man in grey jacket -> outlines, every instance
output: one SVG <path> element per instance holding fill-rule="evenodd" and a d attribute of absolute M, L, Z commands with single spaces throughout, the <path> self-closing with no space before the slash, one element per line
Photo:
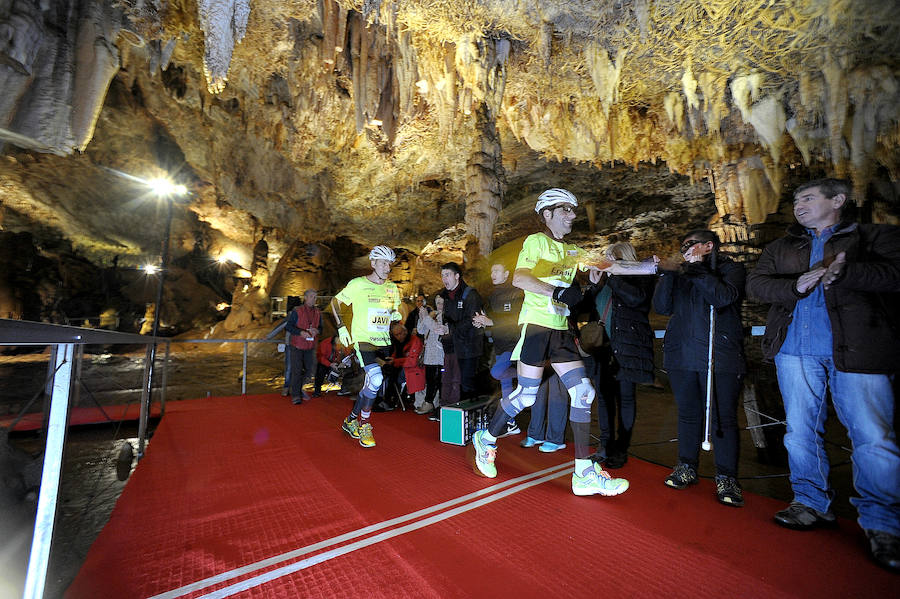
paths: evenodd
<path fill-rule="evenodd" d="M 873 558 L 885 568 L 900 571 L 900 459 L 893 422 L 895 405 L 891 379 L 900 368 L 896 317 L 886 307 L 897 300 L 890 295 L 900 289 L 900 228 L 883 225 L 864 225 L 842 220 L 842 213 L 850 195 L 850 185 L 842 180 L 824 179 L 804 184 L 795 191 L 793 210 L 798 223 L 789 227 L 787 235 L 766 247 L 747 284 L 749 295 L 771 303 L 763 346 L 766 357 L 774 360 L 785 407 L 787 430 L 784 441 L 788 454 L 794 500 L 787 509 L 775 513 L 775 521 L 784 527 L 801 530 L 836 524 L 830 507 L 834 494 L 828 482 L 829 466 L 822 435 L 827 414 L 826 392 L 829 388 L 837 416 L 847 429 L 852 443 L 853 481 L 859 496 L 850 499 L 859 512 L 859 524 L 867 533 Z"/>

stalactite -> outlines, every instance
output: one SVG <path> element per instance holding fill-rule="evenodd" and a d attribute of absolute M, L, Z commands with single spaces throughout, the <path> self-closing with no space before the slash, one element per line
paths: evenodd
<path fill-rule="evenodd" d="M 224 89 L 232 57 L 234 46 L 242 40 L 245 34 L 250 11 L 250 0 L 198 0 L 198 13 L 200 27 L 205 36 L 204 69 L 208 91 L 212 94 L 218 94 Z"/>
<path fill-rule="evenodd" d="M 487 106 L 482 102 L 476 110 L 476 137 L 471 155 L 466 166 L 466 205 L 465 218 L 467 231 L 477 239 L 480 254 L 486 256 L 491 252 L 493 243 L 493 233 L 502 205 L 505 192 L 505 180 L 502 162 L 500 141 L 495 122 Z"/>
<path fill-rule="evenodd" d="M 836 175 L 842 177 L 846 175 L 847 169 L 842 136 L 845 122 L 847 117 L 848 99 L 846 68 L 846 62 L 833 57 L 830 52 L 826 50 L 825 63 L 822 68 L 826 86 L 826 118 L 828 127 L 831 158 Z"/>
<path fill-rule="evenodd" d="M 605 115 L 608 117 L 610 108 L 618 99 L 618 88 L 621 71 L 626 52 L 624 48 L 620 49 L 613 64 L 605 48 L 596 43 L 592 42 L 585 47 L 585 58 L 595 90 L 600 97 Z"/>
<path fill-rule="evenodd" d="M 91 140 L 96 122 L 102 108 L 109 84 L 119 69 L 119 54 L 113 42 L 121 25 L 121 13 L 104 5 L 90 3 L 87 7 L 87 12 L 79 19 L 78 32 L 75 47 L 75 75 L 72 102 L 71 128 L 74 145 L 79 151 L 83 151 Z"/>
<path fill-rule="evenodd" d="M 707 175 L 715 196 L 715 203 L 718 214 L 732 222 L 741 222 L 750 225 L 765 222 L 767 215 L 777 211 L 780 198 L 778 191 L 781 187 L 778 181 L 772 179 L 774 171 L 768 169 L 761 156 L 751 156 L 734 162 L 719 164 L 712 167 Z"/>

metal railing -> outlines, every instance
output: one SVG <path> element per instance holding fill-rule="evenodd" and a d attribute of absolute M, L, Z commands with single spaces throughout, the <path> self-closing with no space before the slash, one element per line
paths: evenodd
<path fill-rule="evenodd" d="M 24 599 L 38 599 L 43 596 L 49 562 L 51 544 L 57 509 L 62 461 L 72 397 L 80 388 L 74 383 L 79 378 L 85 345 L 143 345 L 147 347 L 144 363 L 140 405 L 138 444 L 138 458 L 143 457 L 150 414 L 152 365 L 155 345 L 164 344 L 165 348 L 159 391 L 160 411 L 164 414 L 168 376 L 168 364 L 172 343 L 242 343 L 241 396 L 247 393 L 248 348 L 251 343 L 283 343 L 272 334 L 263 339 L 170 339 L 103 330 L 8 319 L 0 319 L 0 346 L 47 346 L 51 348 L 48 376 L 45 390 L 49 398 L 49 417 L 45 416 L 46 438 L 34 530 L 23 595 Z"/>

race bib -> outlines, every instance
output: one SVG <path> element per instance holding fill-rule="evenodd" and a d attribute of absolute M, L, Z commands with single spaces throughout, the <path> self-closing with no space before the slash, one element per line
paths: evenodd
<path fill-rule="evenodd" d="M 369 331 L 374 332 L 385 333 L 389 331 L 390 325 L 390 310 L 383 308 L 368 308 L 368 327 Z"/>
<path fill-rule="evenodd" d="M 570 313 L 568 308 L 566 304 L 552 300 L 551 298 L 548 298 L 548 312 L 555 315 L 560 316 L 567 317 Z"/>

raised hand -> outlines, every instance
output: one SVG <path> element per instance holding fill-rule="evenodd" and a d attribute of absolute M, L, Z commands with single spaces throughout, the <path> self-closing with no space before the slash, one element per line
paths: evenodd
<path fill-rule="evenodd" d="M 831 263 L 827 268 L 825 273 L 822 275 L 821 282 L 826 289 L 830 287 L 834 282 L 840 278 L 847 263 L 845 252 L 839 252 Z"/>
<path fill-rule="evenodd" d="M 823 267 L 820 267 L 807 272 L 800 276 L 796 282 L 795 287 L 798 293 L 804 294 L 811 290 L 821 280 L 827 269 Z"/>

